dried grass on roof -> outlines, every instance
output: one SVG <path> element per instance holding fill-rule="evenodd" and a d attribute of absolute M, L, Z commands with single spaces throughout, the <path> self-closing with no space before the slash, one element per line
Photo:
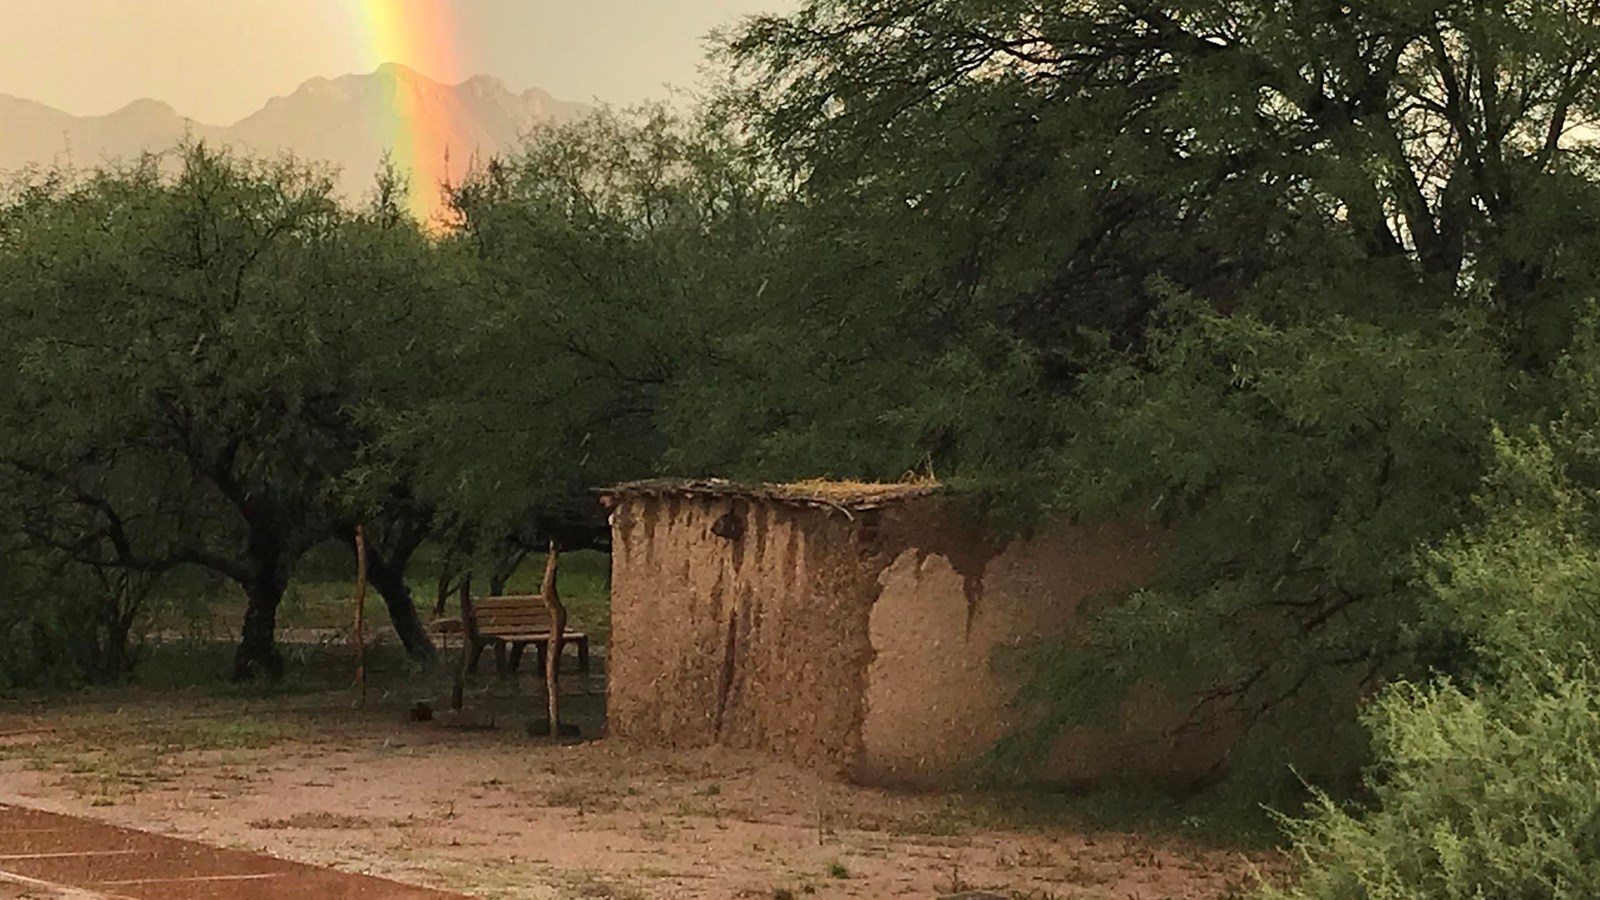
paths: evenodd
<path fill-rule="evenodd" d="M 854 509 L 871 507 L 937 493 L 943 489 L 940 483 L 932 479 L 918 478 L 896 483 L 884 483 L 814 479 L 784 484 L 742 483 L 718 479 L 695 480 L 685 479 L 656 479 L 620 484 L 606 490 L 604 494 L 615 496 L 663 495 L 736 496 L 812 505 L 835 506 Z"/>
<path fill-rule="evenodd" d="M 903 498 L 922 495 L 936 491 L 941 487 L 937 482 L 929 480 L 894 483 L 880 483 L 853 481 L 832 481 L 820 479 L 813 479 L 791 483 L 765 486 L 774 494 L 785 495 L 843 503 Z"/>

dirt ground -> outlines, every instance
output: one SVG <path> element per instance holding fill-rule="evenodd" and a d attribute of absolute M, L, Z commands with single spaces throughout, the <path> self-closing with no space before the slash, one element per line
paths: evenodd
<path fill-rule="evenodd" d="M 358 710 L 349 691 L 282 697 L 227 697 L 157 694 L 0 708 L 0 800 L 43 810 L 89 816 L 113 824 L 489 898 L 829 898 L 928 897 L 983 888 L 1014 897 L 1126 900 L 1242 897 L 1252 865 L 1242 854 L 1123 834 L 1088 834 L 1058 826 L 1009 822 L 996 804 L 976 798 L 898 794 L 840 784 L 751 755 L 719 750 L 676 751 L 624 746 L 606 740 L 560 745 L 524 733 L 538 703 L 530 688 L 515 684 L 477 693 L 473 704 L 500 727 L 485 731 L 407 721 L 411 695 L 378 692 Z M 599 701 L 590 685 L 568 683 L 568 704 L 592 735 Z M 1 884 L 0 899 L 27 894 Z"/>

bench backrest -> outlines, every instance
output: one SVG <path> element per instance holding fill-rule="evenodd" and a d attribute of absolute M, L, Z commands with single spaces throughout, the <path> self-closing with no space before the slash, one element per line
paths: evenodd
<path fill-rule="evenodd" d="M 551 627 L 551 615 L 541 596 L 529 594 L 474 598 L 471 605 L 473 622 L 478 633 L 486 635 L 514 635 L 548 633 Z M 566 631 L 575 630 L 569 617 Z"/>

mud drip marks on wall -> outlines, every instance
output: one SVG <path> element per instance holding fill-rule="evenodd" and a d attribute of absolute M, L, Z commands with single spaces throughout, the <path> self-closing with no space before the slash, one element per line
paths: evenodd
<path fill-rule="evenodd" d="M 733 511 L 729 511 L 717 519 L 711 526 L 711 533 L 732 542 L 738 542 L 743 535 L 744 525 L 742 518 Z"/>
<path fill-rule="evenodd" d="M 1012 706 L 1016 673 L 993 664 L 996 653 L 1071 630 L 1080 601 L 1142 582 L 1153 571 L 1159 541 L 1139 525 L 1053 525 L 1017 542 L 989 539 L 938 497 L 921 497 L 865 510 L 725 493 L 675 498 L 656 492 L 617 496 L 610 722 L 613 736 L 658 745 L 722 745 L 770 752 L 799 765 L 877 783 L 936 784 L 960 778 L 970 764 L 1021 723 L 1026 713 Z M 1153 701 L 1112 729 L 1067 734 L 1041 763 L 1040 779 L 1068 783 L 1136 771 L 1174 771 L 1212 763 L 1219 747 L 1210 742 L 1141 750 L 1168 711 Z M 743 530 L 731 541 L 712 530 L 743 503 Z"/>
<path fill-rule="evenodd" d="M 613 735 L 659 743 L 690 745 L 718 742 L 731 746 L 772 750 L 803 765 L 840 769 L 858 755 L 866 665 L 871 654 L 866 615 L 878 586 L 853 548 L 849 520 L 761 502 L 748 503 L 742 539 L 734 542 L 711 534 L 711 525 L 731 511 L 734 497 L 686 497 L 673 524 L 667 497 L 625 499 L 617 509 L 634 508 L 632 516 L 619 515 L 616 521 L 634 531 L 613 541 L 620 550 L 614 560 L 612 716 Z M 643 546 L 651 519 L 657 521 L 650 547 Z"/>
<path fill-rule="evenodd" d="M 879 575 L 905 550 L 914 550 L 918 553 L 917 562 L 920 567 L 932 556 L 942 557 L 962 579 L 962 588 L 967 604 L 966 626 L 969 634 L 978 613 L 980 602 L 984 594 L 984 579 L 990 562 L 1003 553 L 1011 544 L 1011 540 L 994 538 L 977 525 L 957 518 L 952 511 L 946 510 L 942 516 L 914 514 L 909 510 L 894 510 L 895 519 L 888 530 L 896 535 L 881 560 Z"/>
<path fill-rule="evenodd" d="M 801 547 L 802 535 L 798 529 L 790 529 L 787 535 L 785 551 L 786 555 L 783 559 L 781 570 L 783 588 L 787 592 L 795 590 L 803 576 L 801 562 Z"/>
<path fill-rule="evenodd" d="M 728 614 L 727 619 L 726 637 L 723 653 L 722 670 L 718 688 L 718 694 L 713 731 L 719 739 L 722 734 L 724 721 L 730 697 L 733 691 L 736 668 L 738 637 L 740 618 L 740 606 L 736 595 L 735 604 Z"/>

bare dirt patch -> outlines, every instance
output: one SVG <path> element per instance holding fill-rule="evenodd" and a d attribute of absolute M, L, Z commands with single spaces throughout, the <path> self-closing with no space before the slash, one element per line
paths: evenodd
<path fill-rule="evenodd" d="M 0 732 L 29 730 L 28 740 L 0 745 L 0 796 L 45 810 L 90 816 L 110 823 L 488 898 L 615 898 L 928 897 L 976 887 L 1038 898 L 1220 900 L 1248 881 L 1250 863 L 1241 854 L 1126 834 L 1085 834 L 1061 827 L 1009 827 L 977 798 L 898 794 L 843 785 L 759 757 L 724 751 L 670 752 L 597 741 L 565 746 L 527 737 L 520 725 L 538 706 L 528 695 L 502 696 L 496 731 L 466 731 L 406 722 L 402 697 L 355 710 L 347 693 L 288 699 L 143 700 L 0 717 Z"/>
<path fill-rule="evenodd" d="M 65 900 L 65 895 L 59 891 L 13 883 L 0 878 L 0 900 Z"/>

